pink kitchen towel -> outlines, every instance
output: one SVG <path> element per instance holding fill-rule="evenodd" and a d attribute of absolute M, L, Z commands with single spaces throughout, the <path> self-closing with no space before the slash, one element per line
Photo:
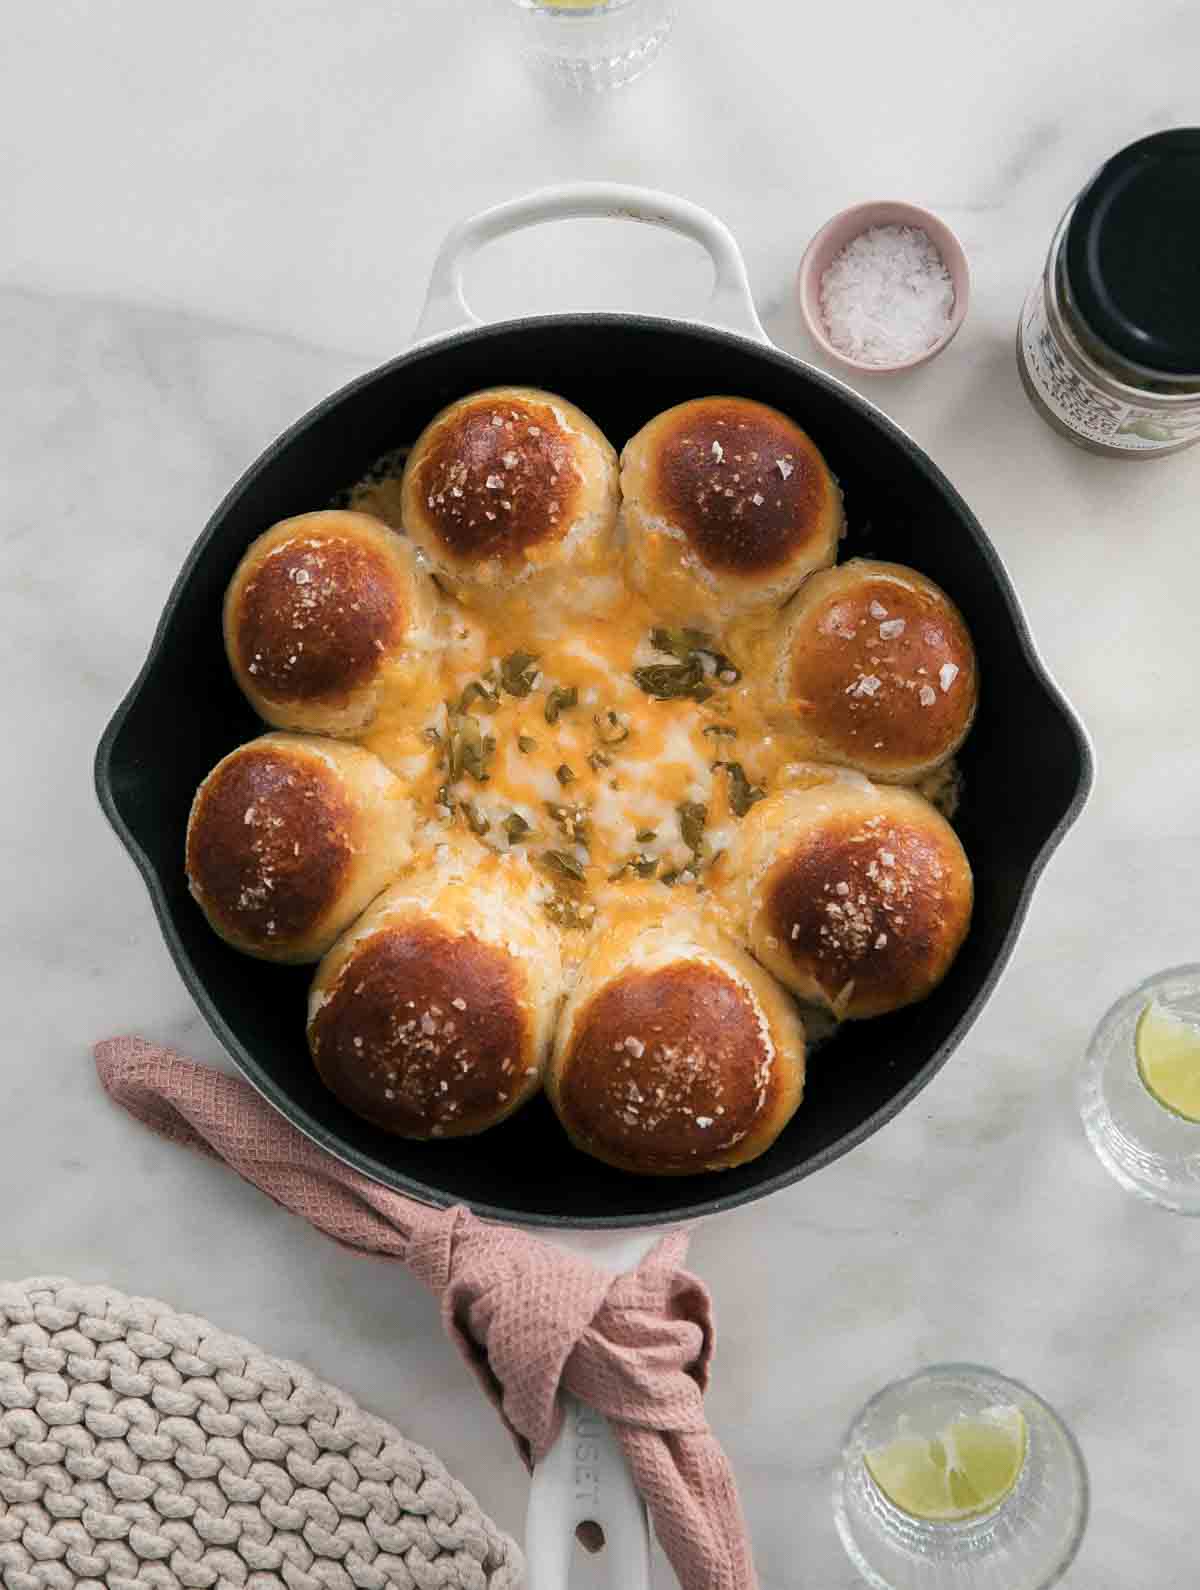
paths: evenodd
<path fill-rule="evenodd" d="M 128 1113 L 163 1137 L 223 1161 L 249 1182 L 353 1252 L 396 1258 L 439 1296 L 444 1326 L 497 1409 L 528 1465 L 547 1453 L 560 1424 L 559 1389 L 568 1391 L 610 1419 L 653 1521 L 655 1530 L 684 1590 L 753 1590 L 756 1581 L 742 1512 L 728 1461 L 706 1422 L 703 1404 L 714 1340 L 710 1297 L 701 1282 L 682 1268 L 688 1240 L 682 1233 L 664 1237 L 636 1270 L 616 1276 L 523 1231 L 480 1221 L 463 1206 L 441 1211 L 400 1195 L 344 1165 L 288 1124 L 248 1084 L 133 1036 L 101 1042 L 94 1053 L 103 1088 Z"/>

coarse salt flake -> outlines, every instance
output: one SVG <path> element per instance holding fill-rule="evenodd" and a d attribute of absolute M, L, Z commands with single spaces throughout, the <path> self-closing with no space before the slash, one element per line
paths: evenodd
<path fill-rule="evenodd" d="M 787 457 L 782 457 L 776 460 L 776 466 L 783 480 L 787 480 L 793 474 L 794 466 Z"/>
<path fill-rule="evenodd" d="M 937 696 L 936 691 L 928 685 L 922 685 L 918 693 L 918 700 L 923 707 L 927 707 L 931 706 L 936 702 Z"/>
<path fill-rule="evenodd" d="M 872 600 L 869 607 L 869 612 L 872 618 L 879 620 L 884 620 L 887 616 L 887 609 L 877 600 Z"/>
<path fill-rule="evenodd" d="M 819 294 L 821 312 L 831 344 L 840 352 L 864 364 L 883 366 L 904 363 L 928 351 L 949 332 L 955 301 L 954 288 L 943 258 L 925 231 L 917 227 L 890 225 L 870 228 L 844 246 L 822 275 Z"/>
<path fill-rule="evenodd" d="M 896 639 L 904 633 L 906 626 L 906 621 L 902 618 L 883 621 L 879 626 L 879 635 L 881 639 L 886 640 Z"/>
<path fill-rule="evenodd" d="M 939 671 L 939 682 L 943 693 L 948 692 L 955 680 L 959 672 L 958 666 L 950 661 L 942 665 Z"/>
<path fill-rule="evenodd" d="M 848 687 L 846 693 L 860 697 L 872 697 L 881 689 L 882 682 L 877 675 L 860 675 L 858 679 Z"/>
<path fill-rule="evenodd" d="M 720 441 L 714 440 L 712 443 L 711 452 L 714 459 L 718 464 L 722 462 L 724 457 L 724 450 Z"/>

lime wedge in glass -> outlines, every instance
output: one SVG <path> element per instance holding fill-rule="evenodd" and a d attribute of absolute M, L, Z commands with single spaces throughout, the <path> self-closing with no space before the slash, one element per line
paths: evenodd
<path fill-rule="evenodd" d="M 1159 1104 L 1190 1122 L 1200 1123 L 1200 1027 L 1177 1016 L 1152 999 L 1143 1009 L 1138 1019 L 1135 1035 L 1135 1048 L 1139 1073 L 1146 1088 Z"/>
<path fill-rule="evenodd" d="M 869 1476 L 888 1501 L 908 1515 L 924 1521 L 949 1522 L 975 1517 L 994 1510 L 1012 1492 L 1026 1458 L 1027 1434 L 1024 1415 L 1016 1406 L 993 1406 L 974 1416 L 953 1420 L 936 1436 L 930 1439 L 905 1435 L 863 1455 Z"/>

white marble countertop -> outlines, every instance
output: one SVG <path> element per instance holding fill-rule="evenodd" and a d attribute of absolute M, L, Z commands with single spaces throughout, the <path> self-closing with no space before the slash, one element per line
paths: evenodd
<path fill-rule="evenodd" d="M 230 1175 L 141 1133 L 100 1098 L 87 1053 L 95 1037 L 135 1029 L 213 1062 L 221 1056 L 165 953 L 142 884 L 100 816 L 90 787 L 93 745 L 140 664 L 167 588 L 212 505 L 267 441 L 322 394 L 405 344 L 438 240 L 457 216 L 547 181 L 604 177 L 676 190 L 718 212 L 740 238 L 770 335 L 807 357 L 791 291 L 804 242 L 833 209 L 869 196 L 904 196 L 936 208 L 961 234 L 973 263 L 974 299 L 965 329 L 946 356 L 907 378 L 862 385 L 931 451 L 985 522 L 1008 564 L 1043 654 L 1094 735 L 1101 775 L 1088 811 L 1046 873 L 1009 971 L 957 1057 L 896 1122 L 817 1178 L 700 1230 L 691 1257 L 714 1291 L 722 1334 L 709 1411 L 739 1473 L 766 1590 L 855 1585 L 830 1519 L 830 1470 L 845 1424 L 869 1391 L 926 1361 L 969 1357 L 1027 1379 L 1067 1415 L 1090 1461 L 1094 1517 L 1069 1585 L 1104 1590 L 1194 1584 L 1200 1225 L 1139 1204 L 1109 1181 L 1083 1142 L 1073 1089 L 1087 1033 L 1112 997 L 1157 967 L 1196 957 L 1198 723 L 1194 566 L 1200 451 L 1142 466 L 1095 460 L 1054 437 L 1025 402 L 1012 356 L 1015 317 L 1063 206 L 1099 160 L 1135 136 L 1194 117 L 1200 10 L 1159 0 L 1139 9 L 1111 0 L 821 7 L 686 0 L 677 34 L 652 74 L 619 95 L 589 103 L 555 100 L 529 82 L 483 0 L 395 0 L 395 4 L 221 0 L 185 9 L 132 0 L 118 7 L 25 6 L 8 18 L 0 66 L 1 647 L 6 688 L 0 864 L 4 1102 L 0 1112 L 0 1276 L 64 1273 L 163 1298 L 306 1362 L 437 1451 L 504 1525 L 519 1534 L 527 1481 L 438 1327 L 430 1298 L 392 1266 L 353 1260 Z M 488 314 L 573 307 L 700 311 L 707 269 L 691 244 L 613 224 L 577 223 L 501 244 L 471 273 L 476 304 Z"/>

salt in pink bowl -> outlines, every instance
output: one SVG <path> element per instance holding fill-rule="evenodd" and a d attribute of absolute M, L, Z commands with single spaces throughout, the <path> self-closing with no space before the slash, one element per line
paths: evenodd
<path fill-rule="evenodd" d="M 953 231 L 931 211 L 899 201 L 878 200 L 859 204 L 836 214 L 815 234 L 802 257 L 798 274 L 798 295 L 802 317 L 813 340 L 831 358 L 847 368 L 863 374 L 889 374 L 914 368 L 931 360 L 951 342 L 966 316 L 970 292 L 969 267 L 964 249 Z M 829 339 L 820 304 L 821 278 L 841 249 L 869 228 L 894 225 L 922 228 L 941 255 L 951 279 L 955 302 L 948 329 L 938 341 L 920 354 L 896 364 L 877 364 L 860 361 L 838 350 Z"/>

